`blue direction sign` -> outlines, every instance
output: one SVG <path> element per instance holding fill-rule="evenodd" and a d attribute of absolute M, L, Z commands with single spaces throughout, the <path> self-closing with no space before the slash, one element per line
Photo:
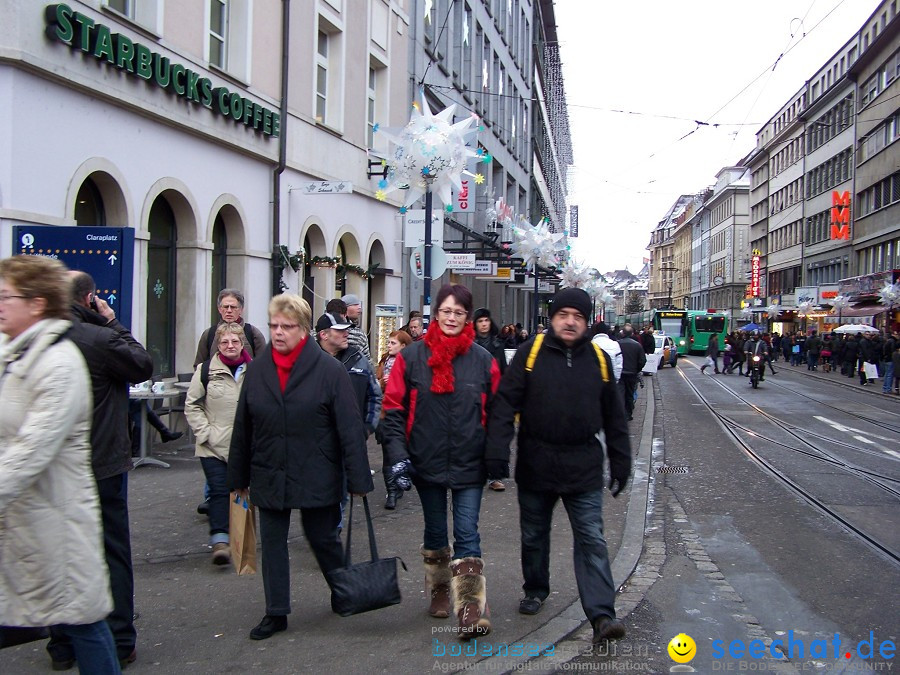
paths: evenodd
<path fill-rule="evenodd" d="M 40 226 L 20 225 L 13 228 L 13 251 L 18 254 L 39 255 L 61 260 L 69 269 L 89 272 L 96 284 L 96 295 L 109 303 L 116 313 L 117 319 L 127 327 L 131 327 L 133 265 L 134 259 L 134 229 L 128 228 L 70 226 Z"/>

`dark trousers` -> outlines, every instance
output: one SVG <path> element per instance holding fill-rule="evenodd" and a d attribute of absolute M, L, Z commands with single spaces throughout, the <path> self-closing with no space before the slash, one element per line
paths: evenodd
<path fill-rule="evenodd" d="M 119 659 L 127 658 L 136 647 L 136 631 L 133 623 L 134 607 L 134 587 L 127 499 L 127 473 L 97 481 L 102 520 L 106 563 L 109 571 L 114 610 L 105 618 L 114 639 Z M 64 633 L 52 627 L 47 649 L 53 660 L 64 661 L 74 657 L 71 641 Z"/>
<path fill-rule="evenodd" d="M 634 405 L 634 394 L 638 386 L 638 378 L 641 375 L 630 375 L 622 374 L 618 383 L 624 399 L 626 413 L 630 419 L 633 415 Z"/>
<path fill-rule="evenodd" d="M 733 371 L 737 366 L 740 375 L 743 375 L 744 358 L 734 360 L 728 370 L 729 373 Z"/>
<path fill-rule="evenodd" d="M 286 615 L 291 613 L 289 552 L 287 541 L 292 510 L 278 510 L 259 508 L 259 517 L 262 560 L 261 564 L 267 615 Z M 338 531 L 341 514 L 339 503 L 325 507 L 300 509 L 302 527 L 320 568 L 324 574 L 343 565 L 343 553 Z"/>
<path fill-rule="evenodd" d="M 229 492 L 226 481 L 227 463 L 215 457 L 201 457 L 200 461 L 207 481 L 208 491 L 210 544 L 223 543 L 229 543 Z"/>
<path fill-rule="evenodd" d="M 607 544 L 603 534 L 602 505 L 602 490 L 581 493 L 567 494 L 526 490 L 520 487 L 518 493 L 520 511 L 521 559 L 524 580 L 523 589 L 526 596 L 546 599 L 550 592 L 550 537 L 553 509 L 560 498 L 566 509 L 573 533 L 573 553 L 576 582 L 584 611 L 588 619 L 592 621 L 602 616 L 615 617 L 615 591 L 610 568 Z"/>

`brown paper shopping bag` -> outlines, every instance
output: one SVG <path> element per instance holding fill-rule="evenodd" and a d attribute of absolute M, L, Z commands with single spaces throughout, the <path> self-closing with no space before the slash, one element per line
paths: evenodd
<path fill-rule="evenodd" d="M 256 573 L 256 533 L 255 510 L 252 504 L 246 499 L 242 499 L 236 491 L 231 494 L 229 531 L 231 554 L 236 571 L 240 575 Z"/>

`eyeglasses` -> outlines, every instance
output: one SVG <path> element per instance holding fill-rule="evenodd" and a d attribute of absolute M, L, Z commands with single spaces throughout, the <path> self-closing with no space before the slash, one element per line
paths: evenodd
<path fill-rule="evenodd" d="M 438 309 L 438 313 L 442 315 L 443 317 L 448 318 L 452 316 L 458 319 L 461 319 L 467 316 L 467 312 L 460 310 L 454 310 L 447 308 Z"/>
<path fill-rule="evenodd" d="M 241 305 L 220 305 L 220 309 L 226 311 L 233 311 L 241 309 Z"/>
<path fill-rule="evenodd" d="M 271 331 L 276 331 L 281 330 L 286 332 L 296 328 L 300 325 L 296 323 L 289 324 L 269 323 L 268 322 L 268 326 Z"/>
<path fill-rule="evenodd" d="M 21 295 L 7 294 L 0 294 L 0 302 L 5 303 L 14 298 L 25 299 L 29 298 L 27 296 Z"/>

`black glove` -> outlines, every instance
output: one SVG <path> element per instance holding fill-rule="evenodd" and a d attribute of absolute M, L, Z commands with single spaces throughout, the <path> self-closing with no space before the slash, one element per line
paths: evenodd
<path fill-rule="evenodd" d="M 486 459 L 485 464 L 489 480 L 500 480 L 509 476 L 509 463 L 510 462 L 496 459 Z"/>
<path fill-rule="evenodd" d="M 609 486 L 609 488 L 614 498 L 624 489 L 628 481 L 630 470 L 630 464 L 626 463 L 622 464 L 610 461 L 610 472 L 611 476 Z"/>
<path fill-rule="evenodd" d="M 409 459 L 405 459 L 392 465 L 388 473 L 387 484 L 388 488 L 394 488 L 405 491 L 409 491 L 412 486 L 412 481 L 410 477 L 411 469 L 411 463 Z"/>

